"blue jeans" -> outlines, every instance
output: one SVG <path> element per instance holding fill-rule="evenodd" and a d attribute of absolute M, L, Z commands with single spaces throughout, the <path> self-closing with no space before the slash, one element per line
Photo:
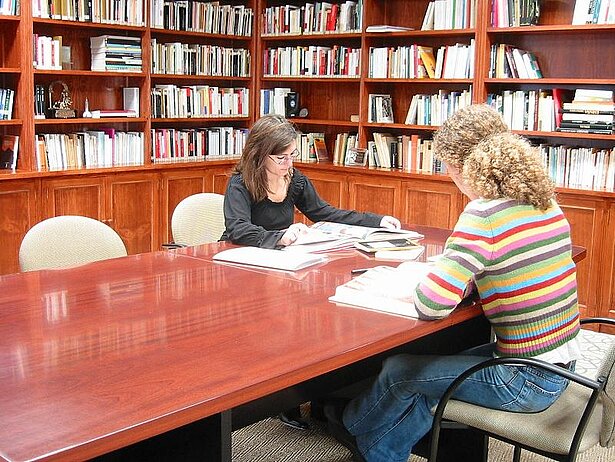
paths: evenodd
<path fill-rule="evenodd" d="M 344 411 L 343 420 L 346 427 L 356 438 L 359 449 L 369 462 L 406 462 L 414 445 L 431 429 L 433 417 L 430 412 L 455 378 L 475 364 L 480 363 L 493 356 L 494 344 L 487 344 L 455 355 L 445 356 L 399 355 L 388 358 L 384 361 L 382 370 L 373 385 L 350 402 Z M 457 399 L 491 408 L 521 412 L 537 412 L 548 408 L 567 386 L 568 381 L 560 376 L 529 366 L 498 366 L 484 369 L 472 375 L 459 387 L 453 396 Z"/>

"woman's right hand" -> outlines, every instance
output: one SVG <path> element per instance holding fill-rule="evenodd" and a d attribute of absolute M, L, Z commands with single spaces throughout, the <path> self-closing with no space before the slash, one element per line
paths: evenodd
<path fill-rule="evenodd" d="M 301 223 L 295 223 L 290 226 L 283 235 L 281 239 L 279 240 L 278 244 L 283 246 L 287 246 L 293 243 L 302 235 L 308 233 L 308 228 L 305 224 Z"/>

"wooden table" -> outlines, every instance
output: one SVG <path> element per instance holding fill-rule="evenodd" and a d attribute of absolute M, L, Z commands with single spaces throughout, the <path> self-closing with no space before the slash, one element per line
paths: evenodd
<path fill-rule="evenodd" d="M 327 263 L 292 273 L 247 268 L 211 262 L 212 255 L 229 245 L 218 243 L 174 251 L 160 251 L 94 263 L 71 269 L 14 274 L 0 277 L 0 460 L 78 460 L 101 456 L 112 461 L 140 457 L 212 460 L 230 460 L 230 431 L 378 371 L 381 358 L 397 350 L 450 352 L 485 341 L 489 328 L 476 306 L 458 310 L 444 320 L 427 322 L 335 305 L 327 300 L 337 286 L 350 278 L 349 269 L 377 264 L 357 251 L 339 252 Z M 442 244 L 448 232 L 423 228 L 433 246 Z"/>

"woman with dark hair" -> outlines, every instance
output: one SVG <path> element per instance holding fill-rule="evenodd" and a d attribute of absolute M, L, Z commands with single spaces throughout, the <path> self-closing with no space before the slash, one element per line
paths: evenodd
<path fill-rule="evenodd" d="M 283 117 L 275 115 L 261 117 L 252 127 L 241 157 L 229 181 L 225 195 L 224 210 L 226 229 L 221 240 L 228 240 L 236 244 L 270 248 L 291 245 L 307 227 L 301 223 L 294 223 L 295 207 L 313 222 L 326 221 L 374 227 L 400 228 L 400 222 L 395 217 L 378 215 L 373 213 L 339 209 L 329 204 L 319 197 L 310 180 L 298 170 L 293 167 L 293 160 L 299 155 L 296 145 L 297 134 L 293 125 Z"/>
<path fill-rule="evenodd" d="M 267 115 L 258 120 L 252 127 L 241 157 L 229 181 L 224 200 L 224 212 L 226 229 L 221 239 L 237 244 L 269 248 L 277 248 L 291 245 L 308 227 L 302 223 L 294 223 L 295 207 L 313 222 L 326 221 L 373 227 L 401 228 L 399 220 L 393 217 L 336 208 L 320 198 L 310 180 L 293 166 L 293 160 L 299 155 L 296 145 L 297 134 L 293 125 L 286 118 L 276 115 Z M 281 421 L 290 426 L 301 429 L 307 428 L 307 423 L 301 419 L 299 409 L 295 408 L 280 414 Z"/>

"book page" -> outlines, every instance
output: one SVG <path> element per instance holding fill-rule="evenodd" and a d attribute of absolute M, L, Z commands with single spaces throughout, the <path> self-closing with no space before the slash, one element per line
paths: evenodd
<path fill-rule="evenodd" d="M 318 222 L 312 225 L 311 228 L 326 233 L 363 240 L 369 237 L 381 236 L 384 238 L 402 237 L 411 238 L 422 238 L 424 236 L 414 231 L 399 229 L 395 230 L 386 228 L 370 227 L 330 222 Z"/>
<path fill-rule="evenodd" d="M 422 262 L 404 262 L 399 267 L 381 266 L 375 267 L 345 283 L 337 287 L 334 295 L 329 298 L 330 301 L 372 310 L 380 311 L 392 314 L 418 318 L 418 314 L 413 303 L 413 296 L 416 286 L 429 271 L 430 265 Z"/>

